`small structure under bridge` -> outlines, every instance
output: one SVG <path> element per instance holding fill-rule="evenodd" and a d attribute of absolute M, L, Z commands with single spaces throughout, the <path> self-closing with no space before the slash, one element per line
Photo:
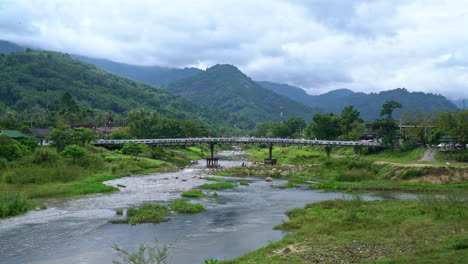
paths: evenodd
<path fill-rule="evenodd" d="M 233 145 L 250 144 L 261 144 L 269 146 L 269 158 L 263 160 L 265 164 L 275 165 L 278 159 L 274 159 L 272 155 L 272 150 L 274 145 L 288 145 L 311 146 L 324 146 L 328 157 L 330 157 L 330 153 L 333 146 L 348 147 L 354 147 L 356 153 L 358 152 L 360 146 L 373 147 L 381 147 L 380 143 L 376 142 L 339 141 L 325 140 L 290 139 L 242 137 L 226 138 L 220 137 L 222 138 L 184 138 L 162 139 L 140 139 L 118 140 L 107 140 L 101 139 L 94 142 L 94 145 L 115 145 L 124 144 L 129 142 L 133 142 L 141 144 L 147 144 L 151 146 L 167 146 L 180 145 L 189 146 L 201 144 L 210 144 L 211 156 L 207 158 L 207 167 L 218 167 L 218 158 L 214 158 L 214 146 L 217 144 L 229 144 Z"/>

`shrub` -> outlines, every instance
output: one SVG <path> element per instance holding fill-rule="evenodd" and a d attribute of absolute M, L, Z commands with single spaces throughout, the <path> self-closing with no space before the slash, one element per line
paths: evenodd
<path fill-rule="evenodd" d="M 289 182 L 285 184 L 285 188 L 293 188 L 295 186 L 294 183 L 290 182 Z"/>
<path fill-rule="evenodd" d="M 63 152 L 64 155 L 68 157 L 73 157 L 71 158 L 75 161 L 80 158 L 84 157 L 86 154 L 85 149 L 82 147 L 74 144 L 72 145 L 66 146 L 64 151 Z"/>
<path fill-rule="evenodd" d="M 416 148 L 416 146 L 413 141 L 409 140 L 405 140 L 407 141 L 404 141 L 402 145 L 399 148 L 400 152 L 408 152 Z"/>
<path fill-rule="evenodd" d="M 40 147 L 35 150 L 34 155 L 33 162 L 37 164 L 41 164 L 46 163 L 51 164 L 56 162 L 59 158 L 57 151 L 53 148 Z"/>
<path fill-rule="evenodd" d="M 464 236 L 458 235 L 460 236 L 456 236 L 453 240 L 453 247 L 455 250 L 468 249 L 468 236 Z"/>
<path fill-rule="evenodd" d="M 173 201 L 169 206 L 172 210 L 177 212 L 180 213 L 187 213 L 191 214 L 198 213 L 205 211 L 205 207 L 203 205 L 196 203 L 198 204 L 194 204 L 190 203 L 185 200 L 176 200 L 178 201 Z"/>
<path fill-rule="evenodd" d="M 142 263 L 163 264 L 167 264 L 169 259 L 169 255 L 167 246 L 165 245 L 161 248 L 159 247 L 157 239 L 155 240 L 155 244 L 152 246 L 148 244 L 144 243 L 140 244 L 139 248 L 135 253 L 130 253 L 120 248 L 116 245 L 112 248 L 117 251 L 117 253 L 122 260 L 122 262 L 114 260 L 113 259 L 112 263 L 119 264 L 137 264 Z"/>
<path fill-rule="evenodd" d="M 5 158 L 1 158 L 0 156 L 0 169 L 4 169 L 8 167 L 8 162 Z"/>

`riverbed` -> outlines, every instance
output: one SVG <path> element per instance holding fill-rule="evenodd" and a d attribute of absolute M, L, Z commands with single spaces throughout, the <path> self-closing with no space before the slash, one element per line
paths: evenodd
<path fill-rule="evenodd" d="M 177 172 L 140 175 L 122 178 L 106 182 L 107 185 L 122 186 L 118 192 L 69 198 L 44 200 L 48 209 L 41 211 L 31 211 L 24 215 L 0 220 L 0 263 L 108 263 L 120 259 L 112 247 L 116 245 L 130 251 L 135 251 L 142 242 L 152 242 L 157 239 L 160 245 L 169 245 L 170 263 L 185 264 L 203 263 L 204 259 L 229 259 L 259 248 L 282 238 L 283 232 L 271 229 L 276 225 L 287 219 L 285 212 L 294 208 L 302 207 L 311 202 L 346 197 L 344 193 L 312 190 L 306 185 L 291 189 L 273 187 L 283 185 L 288 181 L 282 180 L 267 182 L 257 177 L 239 178 L 224 177 L 225 181 L 237 183 L 241 180 L 249 181 L 249 185 L 227 190 L 216 190 L 219 202 L 206 198 L 189 200 L 206 205 L 206 212 L 194 215 L 170 215 L 171 221 L 158 224 L 141 224 L 133 226 L 126 224 L 108 224 L 108 220 L 119 219 L 116 210 L 148 203 L 159 203 L 166 204 L 180 198 L 180 193 L 210 182 L 202 178 L 209 177 L 204 161 L 200 159 L 199 163 Z M 239 166 L 243 163 L 249 165 L 242 152 L 227 151 L 218 154 L 221 166 L 226 167 Z M 371 193 L 364 195 L 364 199 L 394 199 L 407 198 L 404 194 L 390 193 Z"/>

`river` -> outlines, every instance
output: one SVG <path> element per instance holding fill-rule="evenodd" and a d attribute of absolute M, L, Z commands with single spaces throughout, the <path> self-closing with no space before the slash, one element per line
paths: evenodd
<path fill-rule="evenodd" d="M 169 245 L 170 263 L 185 264 L 201 263 L 208 258 L 222 259 L 233 258 L 282 238 L 283 232 L 271 229 L 276 225 L 287 219 L 285 212 L 294 208 L 302 207 L 311 202 L 344 197 L 343 193 L 312 190 L 306 185 L 293 189 L 273 188 L 272 185 L 283 185 L 288 181 L 278 180 L 271 183 L 255 177 L 241 178 L 251 183 L 247 186 L 239 186 L 233 189 L 217 191 L 219 202 L 208 199 L 193 199 L 192 201 L 206 205 L 206 212 L 194 215 L 170 215 L 171 221 L 158 224 L 141 224 L 134 226 L 126 224 L 108 224 L 108 220 L 120 218 L 116 215 L 115 210 L 152 202 L 167 204 L 171 201 L 181 198 L 179 194 L 209 181 L 199 178 L 209 176 L 202 160 L 197 164 L 178 172 L 143 175 L 136 175 L 105 182 L 111 186 L 124 185 L 119 192 L 89 195 L 76 198 L 49 199 L 45 201 L 48 208 L 42 211 L 31 211 L 24 215 L 0 220 L 0 263 L 14 264 L 19 263 L 109 263 L 120 258 L 112 248 L 115 244 L 126 250 L 135 251 L 141 242 L 153 242 L 156 237 L 161 245 Z M 218 154 L 222 167 L 240 166 L 243 162 L 248 164 L 241 152 L 228 151 Z M 371 194 L 365 194 L 364 199 L 398 199 L 403 197 L 399 194 Z M 237 183 L 242 179 L 225 177 L 225 181 Z"/>

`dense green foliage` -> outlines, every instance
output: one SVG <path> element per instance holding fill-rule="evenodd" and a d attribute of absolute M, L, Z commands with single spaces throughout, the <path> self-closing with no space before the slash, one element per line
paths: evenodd
<path fill-rule="evenodd" d="M 379 118 L 379 114 L 381 109 L 381 105 L 390 100 L 396 100 L 403 105 L 403 111 L 411 111 L 414 109 L 422 109 L 424 113 L 439 111 L 452 111 L 456 110 L 456 106 L 446 98 L 441 95 L 419 92 L 408 92 L 406 89 L 402 88 L 376 93 L 364 94 L 366 93 L 356 93 L 347 89 L 341 89 L 318 95 L 308 95 L 305 91 L 300 88 L 288 85 L 265 82 L 259 82 L 259 84 L 281 95 L 287 96 L 292 99 L 302 103 L 308 106 L 316 107 L 320 108 L 323 112 L 330 112 L 335 114 L 339 114 L 345 106 L 351 106 L 360 111 L 363 119 L 369 121 Z M 399 119 L 401 111 L 397 111 L 395 117 Z"/>
<path fill-rule="evenodd" d="M 307 126 L 304 120 L 298 117 L 293 117 L 288 119 L 283 122 L 276 123 L 272 122 L 265 122 L 259 125 L 257 129 L 252 133 L 257 137 L 269 137 L 274 138 L 278 137 L 283 138 L 302 138 L 302 132 Z"/>
<path fill-rule="evenodd" d="M 108 111 L 118 116 L 125 115 L 133 109 L 140 108 L 157 111 L 162 117 L 183 120 L 192 120 L 203 125 L 213 133 L 227 134 L 239 131 L 229 126 L 239 121 L 238 117 L 220 111 L 202 107 L 180 96 L 172 94 L 163 89 L 134 81 L 108 73 L 93 65 L 82 62 L 72 58 L 68 55 L 54 52 L 28 50 L 27 52 L 18 52 L 5 55 L 0 53 L 0 127 L 16 129 L 32 119 L 35 127 L 45 127 L 66 124 L 91 122 L 102 126 L 110 119 L 106 118 Z M 240 120 L 251 122 L 243 116 Z"/>
<path fill-rule="evenodd" d="M 235 67 L 230 65 L 216 65 L 208 69 L 193 76 L 176 81 L 167 86 L 168 90 L 174 92 L 200 104 L 211 107 L 216 107 L 231 113 L 238 113 L 242 116 L 258 122 L 273 121 L 279 121 L 280 106 L 284 106 L 284 114 L 285 118 L 296 117 L 300 117 L 306 120 L 310 120 L 310 115 L 319 110 L 311 107 L 307 107 L 286 97 L 278 95 L 260 86 L 240 71 Z M 245 119 L 234 123 L 237 127 L 248 128 L 254 128 L 254 124 Z"/>
<path fill-rule="evenodd" d="M 330 139 L 343 140 L 358 140 L 361 135 L 362 137 L 363 121 L 360 117 L 360 112 L 351 106 L 350 106 L 343 109 L 341 115 L 336 115 L 332 113 L 324 114 L 317 113 L 313 115 L 313 122 L 306 127 L 305 133 L 305 137 L 312 139 L 316 138 L 322 140 Z"/>

